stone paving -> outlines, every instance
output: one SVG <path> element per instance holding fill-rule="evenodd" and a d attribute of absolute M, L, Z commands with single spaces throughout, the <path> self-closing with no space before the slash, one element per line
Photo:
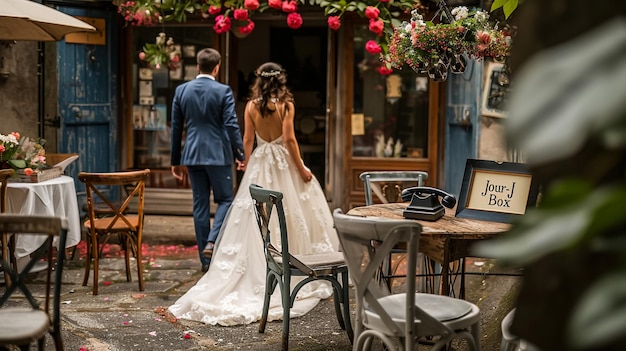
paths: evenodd
<path fill-rule="evenodd" d="M 265 334 L 258 334 L 258 323 L 232 327 L 211 326 L 200 323 L 175 319 L 166 312 L 167 307 L 191 287 L 202 275 L 196 249 L 188 243 L 190 235 L 161 235 L 150 233 L 152 229 L 168 231 L 167 224 L 173 228 L 185 228 L 172 222 L 182 221 L 188 224 L 189 218 L 169 219 L 160 217 L 149 220 L 159 225 L 145 232 L 144 269 L 145 291 L 139 292 L 136 277 L 136 269 L 133 264 L 133 282 L 126 282 L 123 261 L 114 244 L 106 251 L 109 257 L 101 260 L 99 295 L 94 296 L 91 292 L 92 276 L 87 287 L 82 285 L 84 270 L 84 252 L 79 248 L 74 258 L 67 263 L 64 272 L 62 315 L 63 336 L 66 350 L 114 351 L 123 350 L 280 350 L 282 327 L 281 321 L 268 323 Z M 467 279 L 468 300 L 479 304 L 483 318 L 483 339 L 481 343 L 484 351 L 499 351 L 499 322 L 511 307 L 513 294 L 519 281 L 519 277 L 469 275 Z M 349 350 L 351 346 L 345 332 L 339 328 L 334 312 L 333 302 L 329 299 L 323 301 L 307 315 L 291 320 L 290 350 Z M 496 270 L 490 261 L 469 260 L 468 271 L 476 273 Z M 43 284 L 40 276 L 33 273 L 33 279 Z M 48 349 L 54 349 L 48 341 Z"/>

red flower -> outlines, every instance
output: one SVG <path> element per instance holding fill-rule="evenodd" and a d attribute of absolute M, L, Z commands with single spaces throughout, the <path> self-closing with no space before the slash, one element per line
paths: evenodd
<path fill-rule="evenodd" d="M 221 6 L 218 6 L 210 5 L 208 9 L 209 14 L 214 15 L 216 15 L 220 13 L 221 11 Z"/>
<path fill-rule="evenodd" d="M 245 26 L 241 26 L 238 28 L 238 32 L 245 35 L 249 34 L 253 31 L 255 27 L 255 23 L 249 19 L 247 19 L 247 23 L 248 22 Z"/>
<path fill-rule="evenodd" d="M 233 18 L 236 20 L 244 21 L 248 19 L 248 10 L 246 9 L 235 9 L 233 12 Z"/>
<path fill-rule="evenodd" d="M 391 68 L 389 68 L 384 65 L 377 67 L 377 72 L 382 75 L 390 75 L 393 71 L 393 69 Z"/>
<path fill-rule="evenodd" d="M 291 28 L 293 29 L 297 29 L 301 27 L 303 22 L 301 15 L 295 12 L 291 12 L 287 17 L 287 25 Z"/>
<path fill-rule="evenodd" d="M 382 36 L 383 31 L 384 27 L 384 23 L 383 21 L 379 19 L 379 20 L 370 19 L 369 26 L 369 30 L 374 33 L 378 35 L 378 36 Z"/>
<path fill-rule="evenodd" d="M 378 0 L 382 3 L 388 3 L 391 1 L 389 0 Z"/>
<path fill-rule="evenodd" d="M 298 8 L 297 3 L 296 1 L 292 0 L 290 1 L 284 1 L 282 4 L 282 11 L 287 13 L 291 13 L 296 12 Z"/>
<path fill-rule="evenodd" d="M 373 40 L 369 40 L 366 44 L 365 47 L 366 51 L 370 53 L 370 54 L 377 55 L 381 53 L 382 51 L 382 49 L 377 42 Z"/>
<path fill-rule="evenodd" d="M 24 173 L 27 177 L 28 176 L 32 175 L 34 171 L 33 170 L 32 168 L 24 168 Z"/>
<path fill-rule="evenodd" d="M 258 0 L 245 0 L 244 3 L 244 7 L 251 11 L 254 11 L 258 9 L 260 5 Z"/>
<path fill-rule="evenodd" d="M 340 17 L 338 16 L 329 16 L 327 20 L 328 26 L 333 30 L 337 30 L 340 28 L 341 24 Z"/>
<path fill-rule="evenodd" d="M 268 0 L 268 6 L 275 9 L 280 10 L 282 9 L 282 0 Z"/>
<path fill-rule="evenodd" d="M 231 25 L 231 21 L 230 18 L 222 15 L 220 15 L 215 18 L 215 23 L 213 27 L 214 31 L 218 34 L 221 34 L 226 32 L 230 29 Z"/>
<path fill-rule="evenodd" d="M 372 6 L 368 6 L 365 10 L 365 16 L 370 19 L 376 19 L 379 17 L 380 11 L 378 8 Z"/>

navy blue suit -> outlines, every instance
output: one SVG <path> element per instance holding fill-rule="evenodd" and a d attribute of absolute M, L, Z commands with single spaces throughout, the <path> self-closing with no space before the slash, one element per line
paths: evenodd
<path fill-rule="evenodd" d="M 185 83 L 176 88 L 172 106 L 171 125 L 171 166 L 187 166 L 193 194 L 193 208 L 194 224 L 200 259 L 205 266 L 210 261 L 203 256 L 202 251 L 208 242 L 215 242 L 222 224 L 233 199 L 233 176 L 232 168 L 235 158 L 241 161 L 245 158 L 241 134 L 235 109 L 235 102 L 232 90 L 229 86 L 218 82 L 206 75 L 200 75 L 195 79 Z M 212 189 L 214 201 L 218 204 L 212 228 L 210 224 L 210 193 Z M 184 146 L 181 145 L 184 130 L 185 132 Z"/>

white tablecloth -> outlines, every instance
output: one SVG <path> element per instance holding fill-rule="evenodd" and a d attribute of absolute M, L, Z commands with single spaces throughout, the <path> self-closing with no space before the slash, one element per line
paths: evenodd
<path fill-rule="evenodd" d="M 80 218 L 74 181 L 72 177 L 62 176 L 47 181 L 36 183 L 8 183 L 7 208 L 9 213 L 34 215 L 66 217 L 68 221 L 69 228 L 65 247 L 71 247 L 77 245 L 81 239 L 81 229 Z M 27 256 L 39 248 L 45 242 L 45 237 L 30 235 L 17 235 L 15 254 L 16 258 Z"/>

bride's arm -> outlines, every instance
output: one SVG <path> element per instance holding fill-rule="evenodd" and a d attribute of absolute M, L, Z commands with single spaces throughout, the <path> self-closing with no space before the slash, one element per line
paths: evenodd
<path fill-rule="evenodd" d="M 252 115 L 254 106 L 252 101 L 248 101 L 245 108 L 244 117 L 244 134 L 243 139 L 245 159 L 245 163 L 241 166 L 239 170 L 245 171 L 247 164 L 250 160 L 254 144 L 255 138 L 255 128 L 254 124 L 252 120 Z"/>
<path fill-rule="evenodd" d="M 294 125 L 295 108 L 292 102 L 287 102 L 286 105 L 288 109 L 282 123 L 282 132 L 285 145 L 291 156 L 295 164 L 302 179 L 306 182 L 312 181 L 312 172 L 306 167 L 302 161 L 298 143 L 295 136 Z"/>

